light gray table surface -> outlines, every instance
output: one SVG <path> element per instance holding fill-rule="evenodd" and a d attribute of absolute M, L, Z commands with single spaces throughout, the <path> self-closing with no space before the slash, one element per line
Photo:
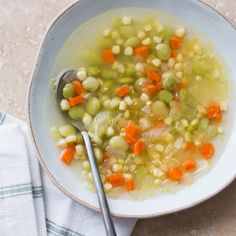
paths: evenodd
<path fill-rule="evenodd" d="M 75 0 L 0 0 L 0 111 L 6 112 L 26 121 L 27 114 L 26 102 L 28 85 L 31 73 L 42 38 L 48 26 L 56 16 Z M 236 182 L 234 181 L 230 186 L 216 196 L 201 204 L 190 209 L 174 214 L 151 219 L 139 220 L 133 232 L 132 236 L 185 236 L 189 235 L 196 236 L 236 236 Z M 218 10 L 236 26 L 236 0 L 203 0 L 207 3 Z"/>

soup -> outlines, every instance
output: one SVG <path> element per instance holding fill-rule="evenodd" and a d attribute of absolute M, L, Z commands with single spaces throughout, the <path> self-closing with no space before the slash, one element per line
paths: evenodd
<path fill-rule="evenodd" d="M 217 56 L 214 55 L 211 46 L 202 43 L 199 38 L 190 36 L 187 27 L 175 27 L 170 24 L 164 24 L 154 17 L 133 17 L 127 16 L 115 18 L 93 42 L 81 59 L 84 66 L 79 68 L 72 83 L 67 83 L 63 89 L 63 99 L 60 104 L 62 112 L 67 113 L 70 118 L 82 121 L 92 140 L 95 154 L 105 191 L 110 192 L 125 191 L 132 193 L 151 190 L 168 189 L 169 184 L 178 185 L 182 183 L 199 171 L 200 162 L 208 163 L 214 156 L 217 148 L 214 144 L 214 137 L 225 133 L 221 126 L 227 109 L 226 97 L 227 89 L 227 80 L 222 74 L 222 67 Z M 93 180 L 82 137 L 80 133 L 69 123 L 59 127 L 52 127 L 51 132 L 61 150 L 61 156 L 62 164 L 69 165 L 74 162 L 80 162 L 86 181 L 90 182 L 92 187 Z M 79 52 L 74 52 L 76 56 Z"/>

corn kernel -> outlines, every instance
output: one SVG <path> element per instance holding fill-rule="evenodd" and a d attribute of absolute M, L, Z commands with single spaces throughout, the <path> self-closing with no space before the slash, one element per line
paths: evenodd
<path fill-rule="evenodd" d="M 120 53 L 120 46 L 118 45 L 114 45 L 112 48 L 112 49 L 113 54 L 117 54 L 116 55 Z"/>

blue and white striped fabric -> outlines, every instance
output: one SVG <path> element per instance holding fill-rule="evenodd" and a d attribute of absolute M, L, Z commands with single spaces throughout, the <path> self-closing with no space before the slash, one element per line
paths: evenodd
<path fill-rule="evenodd" d="M 57 236 L 101 236 L 105 235 L 101 215 L 81 205 L 76 203 L 65 195 L 55 186 L 51 182 L 46 174 L 42 172 L 37 161 L 35 153 L 28 133 L 26 124 L 10 116 L 0 113 L 0 236 L 44 236 L 48 235 Z M 132 219 L 124 219 L 114 218 L 115 226 L 119 236 L 129 236 L 133 230 L 136 220 Z"/>

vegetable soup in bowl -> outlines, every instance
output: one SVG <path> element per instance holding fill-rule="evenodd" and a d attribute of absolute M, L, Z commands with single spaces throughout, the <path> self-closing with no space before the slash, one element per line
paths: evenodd
<path fill-rule="evenodd" d="M 179 3 L 169 0 L 164 3 L 160 1 L 155 3 L 148 2 L 148 8 L 144 8 L 141 3 L 132 1 L 128 4 L 122 1 L 116 4 L 104 1 L 100 1 L 92 6 L 91 1 L 80 1 L 67 10 L 55 23 L 46 37 L 44 50 L 49 50 L 41 53 L 40 62 L 33 79 L 30 92 L 30 118 L 33 136 L 40 155 L 40 162 L 58 186 L 73 199 L 90 207 L 97 209 L 96 195 L 89 163 L 81 134 L 70 123 L 66 123 L 57 109 L 55 94 L 55 80 L 61 72 L 70 69 L 76 70 L 73 81 L 65 85 L 62 92 L 63 98 L 60 102 L 60 109 L 72 119 L 82 121 L 92 140 L 95 154 L 101 177 L 113 214 L 126 217 L 149 217 L 167 213 L 186 208 L 200 202 L 216 193 L 232 181 L 236 172 L 233 167 L 232 144 L 235 140 L 234 123 L 234 86 L 233 77 L 235 73 L 232 69 L 233 61 L 228 44 L 228 37 L 222 36 L 221 41 L 214 38 L 215 32 L 208 32 L 209 22 L 204 26 L 197 21 L 205 20 L 196 13 L 218 21 L 218 31 L 223 33 L 227 24 L 227 32 L 236 38 L 234 30 L 223 18 L 200 2 L 186 1 Z M 42 113 L 36 112 L 41 106 L 35 99 L 36 78 L 40 67 L 44 68 L 43 77 L 44 82 L 38 82 L 45 88 L 43 92 L 46 105 Z M 90 17 L 80 16 L 76 24 L 68 25 L 85 6 L 95 11 Z M 174 6 L 183 11 L 189 8 L 193 14 L 192 18 L 173 13 Z M 42 61 L 45 56 L 53 62 L 46 66 Z M 231 169 L 226 177 L 221 167 Z M 48 36 L 53 41 L 50 48 Z M 46 139 L 42 138 L 44 130 Z M 61 31 L 65 23 L 65 31 Z M 47 144 L 41 147 L 47 139 Z"/>

